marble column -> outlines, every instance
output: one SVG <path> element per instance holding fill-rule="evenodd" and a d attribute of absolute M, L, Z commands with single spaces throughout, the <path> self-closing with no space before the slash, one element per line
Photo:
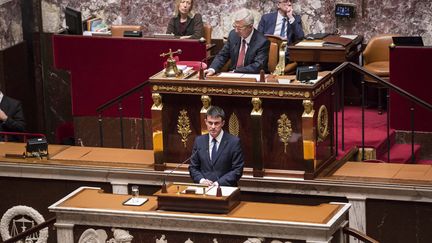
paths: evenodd
<path fill-rule="evenodd" d="M 57 242 L 68 243 L 74 243 L 73 230 L 74 224 L 59 223 L 55 223 L 54 226 L 56 227 L 57 233 Z"/>
<path fill-rule="evenodd" d="M 349 213 L 349 227 L 360 231 L 364 233 L 366 233 L 366 197 L 360 196 L 347 196 L 347 198 L 351 206 Z M 351 236 L 349 242 L 351 243 L 355 243 L 359 242 L 358 240 Z"/>

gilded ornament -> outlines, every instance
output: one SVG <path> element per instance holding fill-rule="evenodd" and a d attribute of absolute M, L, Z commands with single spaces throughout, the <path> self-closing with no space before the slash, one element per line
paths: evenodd
<path fill-rule="evenodd" d="M 151 108 L 153 110 L 162 110 L 163 106 L 162 100 L 162 96 L 158 93 L 152 93 L 152 96 L 153 104 Z"/>
<path fill-rule="evenodd" d="M 156 91 L 158 90 L 158 86 L 157 85 L 153 85 L 153 90 Z"/>
<path fill-rule="evenodd" d="M 183 91 L 183 87 L 179 86 L 177 90 L 179 90 L 177 91 L 181 93 Z"/>
<path fill-rule="evenodd" d="M 203 87 L 202 90 L 203 93 L 207 93 L 208 91 L 207 87 Z"/>
<path fill-rule="evenodd" d="M 229 119 L 229 133 L 235 136 L 239 136 L 239 122 L 238 118 L 235 113 L 232 113 Z"/>
<path fill-rule="evenodd" d="M 183 109 L 182 111 L 181 109 L 179 116 L 178 115 L 177 132 L 179 133 L 181 137 L 181 141 L 182 141 L 185 148 L 186 148 L 188 137 L 191 133 L 192 132 L 190 128 L 190 120 L 187 114 L 187 111 Z"/>
<path fill-rule="evenodd" d="M 253 94 L 254 96 L 258 95 L 258 90 L 256 89 L 253 90 Z"/>
<path fill-rule="evenodd" d="M 201 97 L 202 105 L 203 105 L 200 112 L 202 113 L 206 113 L 208 109 L 211 105 L 211 98 L 207 95 L 202 95 Z"/>
<path fill-rule="evenodd" d="M 310 97 L 310 93 L 309 92 L 305 92 L 304 95 L 305 98 L 309 98 Z"/>
<path fill-rule="evenodd" d="M 324 141 L 329 134 L 329 120 L 328 111 L 326 107 L 327 106 L 322 105 L 319 110 L 318 112 L 317 123 L 318 137 L 318 141 Z"/>
<path fill-rule="evenodd" d="M 280 140 L 284 145 L 284 153 L 287 153 L 287 150 L 286 150 L 288 143 L 289 138 L 292 136 L 292 129 L 291 122 L 288 118 L 286 114 L 282 114 L 278 120 L 278 133 Z"/>
<path fill-rule="evenodd" d="M 314 104 L 313 101 L 309 100 L 303 100 L 303 103 L 304 111 L 302 116 L 307 117 L 313 117 L 314 114 L 313 105 Z"/>
<path fill-rule="evenodd" d="M 256 98 L 256 97 L 251 99 L 251 103 L 253 107 L 251 113 L 251 115 L 262 115 L 263 110 L 262 107 L 262 100 L 260 98 Z"/>
<path fill-rule="evenodd" d="M 230 96 L 233 92 L 232 88 L 229 88 L 228 90 L 228 94 L 230 94 Z"/>

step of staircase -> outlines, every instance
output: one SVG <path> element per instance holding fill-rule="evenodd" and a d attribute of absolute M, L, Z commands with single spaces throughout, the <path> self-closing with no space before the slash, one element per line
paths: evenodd
<path fill-rule="evenodd" d="M 390 152 L 390 163 L 411 163 L 411 155 L 412 149 L 411 144 L 395 144 L 391 147 Z M 420 149 L 421 146 L 415 143 L 414 148 L 414 155 L 415 161 L 418 156 Z M 380 156 L 377 156 L 378 159 L 384 161 L 388 161 L 387 156 L 387 152 L 386 152 Z"/>

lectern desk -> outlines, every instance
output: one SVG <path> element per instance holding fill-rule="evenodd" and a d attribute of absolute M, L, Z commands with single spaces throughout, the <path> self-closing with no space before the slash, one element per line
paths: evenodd
<path fill-rule="evenodd" d="M 209 213 L 218 213 L 227 214 L 240 203 L 240 190 L 236 187 L 221 187 L 222 195 L 220 196 L 216 196 L 217 187 L 198 187 L 194 185 L 189 186 L 173 183 L 167 187 L 167 192 L 165 193 L 160 190 L 153 195 L 157 197 L 158 205 L 158 209 L 163 210 Z M 194 187 L 193 193 L 186 192 Z"/>

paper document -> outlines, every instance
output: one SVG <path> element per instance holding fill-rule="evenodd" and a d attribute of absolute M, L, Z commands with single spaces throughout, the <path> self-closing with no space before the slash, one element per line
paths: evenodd
<path fill-rule="evenodd" d="M 223 72 L 219 74 L 218 77 L 234 78 L 240 78 L 244 75 L 241 73 L 225 72 Z"/>
<path fill-rule="evenodd" d="M 353 40 L 356 38 L 357 38 L 358 35 L 340 35 L 340 37 L 347 38 Z"/>
<path fill-rule="evenodd" d="M 294 46 L 312 47 L 321 47 L 323 46 L 323 42 L 321 41 L 302 41 L 298 43 Z"/>
<path fill-rule="evenodd" d="M 293 79 L 288 79 L 278 78 L 278 83 L 281 84 L 289 84 L 293 81 L 295 80 Z"/>
<path fill-rule="evenodd" d="M 222 194 L 222 196 L 228 196 L 230 195 L 237 190 L 238 190 L 238 187 L 221 186 Z M 216 186 L 211 188 L 206 192 L 206 195 L 215 196 L 216 196 L 217 191 L 217 187 Z"/>

